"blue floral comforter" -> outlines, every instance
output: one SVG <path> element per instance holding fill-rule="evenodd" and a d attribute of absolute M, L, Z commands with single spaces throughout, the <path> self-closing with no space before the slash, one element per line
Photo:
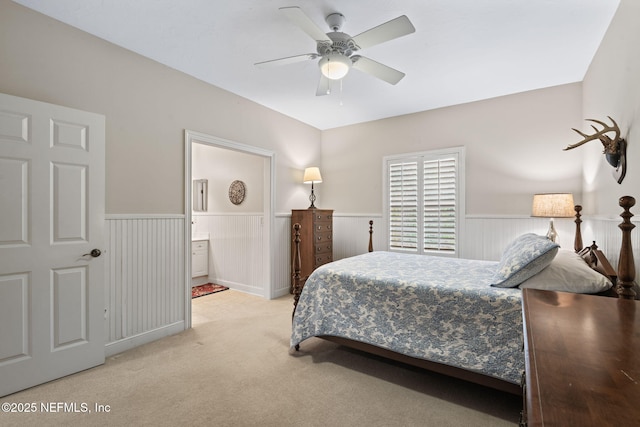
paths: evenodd
<path fill-rule="evenodd" d="M 521 290 L 491 287 L 489 283 L 498 266 L 497 262 L 381 252 L 373 252 L 333 262 L 316 269 L 308 279 L 301 294 L 293 320 L 291 345 L 295 346 L 310 337 L 326 335 L 342 337 L 371 344 L 414 357 L 450 365 L 518 384 L 524 367 L 521 297 Z"/>

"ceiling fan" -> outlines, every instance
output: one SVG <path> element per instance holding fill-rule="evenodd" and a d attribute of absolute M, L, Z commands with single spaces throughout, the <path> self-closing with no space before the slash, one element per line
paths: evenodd
<path fill-rule="evenodd" d="M 353 37 L 340 31 L 345 19 L 341 13 L 333 13 L 328 15 L 325 20 L 333 32 L 325 33 L 298 7 L 283 7 L 279 9 L 284 15 L 317 42 L 317 53 L 310 53 L 256 63 L 257 67 L 269 67 L 293 63 L 320 58 L 318 64 L 321 71 L 320 81 L 315 95 L 320 96 L 330 93 L 330 80 L 341 80 L 352 68 L 359 70 L 394 85 L 398 83 L 406 74 L 365 57 L 353 54 L 360 50 L 413 33 L 415 29 L 409 19 L 403 15 L 359 34 Z"/>

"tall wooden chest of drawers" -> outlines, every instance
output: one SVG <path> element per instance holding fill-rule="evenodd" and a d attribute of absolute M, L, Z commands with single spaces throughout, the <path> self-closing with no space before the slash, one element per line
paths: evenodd
<path fill-rule="evenodd" d="M 295 234 L 293 230 L 293 225 L 297 223 L 301 225 L 300 234 L 300 256 L 301 260 L 300 281 L 302 287 L 308 277 L 316 268 L 333 260 L 332 231 L 333 226 L 332 222 L 333 210 L 317 209 L 310 209 L 292 210 L 291 221 L 291 259 L 293 260 L 295 248 Z M 293 294 L 293 261 L 292 264 L 292 277 L 290 291 Z"/>

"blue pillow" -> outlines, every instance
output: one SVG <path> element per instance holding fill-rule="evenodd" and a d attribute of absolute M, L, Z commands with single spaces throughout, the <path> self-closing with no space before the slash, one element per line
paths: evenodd
<path fill-rule="evenodd" d="M 491 281 L 491 286 L 503 288 L 510 288 L 518 286 L 519 284 L 541 271 L 551 263 L 558 251 L 559 245 L 542 236 L 531 233 L 519 236 L 506 247 L 499 263 L 498 268 Z"/>

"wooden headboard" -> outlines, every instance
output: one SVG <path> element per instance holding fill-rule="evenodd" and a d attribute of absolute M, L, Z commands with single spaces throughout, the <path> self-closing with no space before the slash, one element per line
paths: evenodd
<path fill-rule="evenodd" d="M 623 208 L 623 212 L 620 215 L 624 221 L 618 225 L 622 232 L 622 238 L 619 259 L 617 269 L 613 268 L 604 254 L 598 247 L 595 242 L 589 247 L 582 249 L 582 240 L 580 230 L 580 212 L 582 207 L 578 205 L 575 207 L 576 213 L 576 233 L 574 245 L 576 252 L 580 254 L 591 267 L 603 274 L 611 278 L 614 286 L 611 290 L 611 295 L 624 299 L 637 299 L 638 297 L 635 287 L 635 266 L 631 241 L 631 232 L 636 226 L 630 221 L 634 215 L 629 211 L 635 204 L 635 198 L 628 196 L 624 196 L 619 199 L 619 206 Z"/>

